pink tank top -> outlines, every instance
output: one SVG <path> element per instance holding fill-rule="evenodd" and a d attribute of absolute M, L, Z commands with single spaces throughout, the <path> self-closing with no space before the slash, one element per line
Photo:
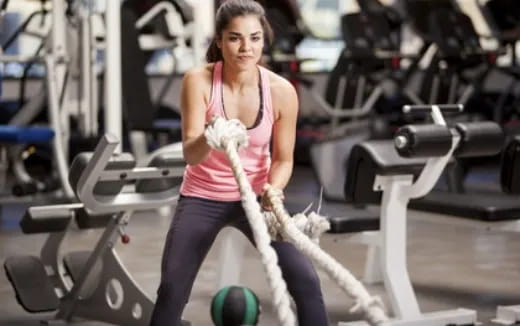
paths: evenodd
<path fill-rule="evenodd" d="M 274 118 L 268 72 L 264 68 L 259 66 L 260 77 L 261 105 L 254 126 L 248 129 L 249 143 L 248 147 L 242 149 L 239 153 L 243 167 L 255 193 L 260 194 L 264 185 L 266 184 L 271 163 L 270 152 L 270 143 Z M 211 150 L 205 160 L 196 165 L 188 165 L 185 171 L 180 193 L 186 196 L 191 196 L 223 201 L 237 201 L 241 199 L 237 183 L 232 172 L 229 162 L 224 152 Z M 214 116 L 220 116 L 226 118 L 223 105 L 222 62 L 218 62 L 214 64 L 212 88 L 210 102 L 206 111 L 206 123 Z"/>

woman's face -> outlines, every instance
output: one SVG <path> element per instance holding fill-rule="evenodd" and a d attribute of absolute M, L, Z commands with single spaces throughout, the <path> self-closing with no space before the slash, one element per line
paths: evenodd
<path fill-rule="evenodd" d="M 248 15 L 244 16 L 239 16 L 232 19 L 227 27 L 223 30 L 221 39 L 217 40 L 217 44 L 221 50 L 225 62 L 234 65 L 240 70 L 246 70 L 256 66 L 262 55 L 264 43 L 264 35 L 262 26 L 258 17 L 254 15 Z"/>

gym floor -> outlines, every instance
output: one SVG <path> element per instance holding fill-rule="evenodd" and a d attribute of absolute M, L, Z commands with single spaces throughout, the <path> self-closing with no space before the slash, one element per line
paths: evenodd
<path fill-rule="evenodd" d="M 460 307 L 477 310 L 482 325 L 491 325 L 490 320 L 494 315 L 497 305 L 520 304 L 520 236 L 516 233 L 499 232 L 458 223 L 446 224 L 434 222 L 439 216 L 413 211 L 409 211 L 408 268 L 421 309 L 425 312 L 449 309 Z M 134 216 L 127 229 L 132 241 L 127 246 L 118 244 L 117 250 L 129 270 L 145 291 L 154 298 L 159 278 L 159 266 L 164 238 L 170 222 L 170 217 L 161 217 L 152 212 L 143 212 Z M 185 319 L 190 320 L 194 326 L 211 325 L 209 310 L 211 299 L 216 290 L 216 282 L 219 260 L 219 243 L 223 240 L 220 235 L 203 265 L 195 283 L 190 302 L 185 311 Z M 38 254 L 46 235 L 23 235 L 17 226 L 18 220 L 22 211 L 20 206 L 4 206 L 0 221 L 0 260 L 2 264 L 6 257 L 19 254 Z M 246 261 L 242 275 L 242 284 L 249 287 L 259 296 L 262 306 L 261 325 L 270 326 L 277 324 L 270 303 L 270 294 L 263 268 L 258 255 L 253 247 L 249 246 L 245 257 Z M 342 235 L 325 234 L 322 238 L 321 246 L 352 271 L 355 276 L 362 277 L 366 250 L 366 246 L 351 243 Z M 32 315 L 25 312 L 17 303 L 12 289 L 3 272 L 0 272 L 0 325 L 38 325 L 40 319 L 45 319 L 49 314 Z M 303 208 L 309 203 L 318 200 L 319 188 L 309 168 L 297 167 L 286 193 L 287 200 L 295 202 Z M 320 272 L 324 296 L 332 325 L 355 318 L 349 315 L 348 310 L 352 303 L 347 297 L 325 274 Z M 98 231 L 73 233 L 67 241 L 67 248 L 80 250 L 90 248 L 97 237 Z M 322 213 L 332 215 L 341 214 L 346 207 L 340 203 L 325 203 L 322 208 Z M 381 295 L 388 306 L 388 299 L 381 284 L 367 287 L 371 293 Z M 77 325 L 103 325 L 96 322 L 81 322 Z"/>

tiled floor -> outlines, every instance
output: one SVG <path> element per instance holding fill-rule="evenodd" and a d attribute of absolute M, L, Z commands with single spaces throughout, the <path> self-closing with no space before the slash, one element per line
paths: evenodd
<path fill-rule="evenodd" d="M 433 223 L 435 215 L 411 211 L 409 215 L 408 258 L 409 271 L 422 311 L 432 311 L 462 307 L 477 310 L 483 324 L 488 326 L 498 304 L 520 304 L 520 237 L 518 233 L 497 232 L 465 225 Z M 118 244 L 118 251 L 128 268 L 146 292 L 153 297 L 158 283 L 160 257 L 165 234 L 169 224 L 170 217 L 161 217 L 153 213 L 141 213 L 134 217 L 127 229 L 132 238 L 130 244 L 125 246 Z M 200 271 L 193 290 L 191 299 L 185 311 L 185 318 L 192 321 L 193 325 L 211 325 L 209 306 L 212 296 L 216 290 L 216 280 L 219 261 L 219 245 L 223 237 L 219 237 Z M 22 254 L 37 254 L 45 239 L 45 235 L 23 235 L 17 227 L 17 213 L 4 208 L 0 233 L 0 260 L 2 264 L 7 256 Z M 260 325 L 270 326 L 277 324 L 269 302 L 270 295 L 261 263 L 254 248 L 248 247 L 242 278 L 242 283 L 254 290 L 262 302 L 263 310 Z M 358 277 L 362 276 L 366 250 L 365 246 L 348 242 L 345 236 L 328 234 L 323 236 L 321 244 L 323 248 L 351 270 Z M 12 289 L 4 274 L 0 272 L 0 325 L 38 325 L 38 321 L 49 315 L 32 315 L 25 312 L 17 303 Z M 306 168 L 298 168 L 292 182 L 287 191 L 287 199 L 304 207 L 311 201 L 317 201 L 318 190 L 311 173 Z M 321 272 L 323 290 L 331 323 L 351 319 L 347 309 L 352 303 L 342 291 Z M 76 232 L 68 238 L 66 248 L 71 250 L 90 248 L 98 232 Z M 324 203 L 322 213 L 333 215 L 340 214 L 344 208 L 340 203 Z M 370 292 L 381 295 L 388 304 L 388 299 L 381 285 L 367 286 Z M 100 323 L 85 322 L 80 325 L 100 325 Z"/>

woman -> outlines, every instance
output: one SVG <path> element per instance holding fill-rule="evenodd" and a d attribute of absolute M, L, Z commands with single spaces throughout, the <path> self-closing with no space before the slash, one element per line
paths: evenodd
<path fill-rule="evenodd" d="M 262 207 L 269 210 L 270 203 L 261 192 L 266 182 L 282 190 L 289 181 L 292 171 L 298 101 L 295 90 L 288 81 L 258 65 L 261 59 L 264 42 L 272 40 L 272 33 L 263 9 L 259 4 L 251 0 L 228 0 L 222 4 L 217 12 L 215 37 L 207 53 L 208 65 L 188 71 L 184 76 L 181 103 L 182 110 L 183 150 L 187 166 L 175 215 L 167 236 L 163 256 L 161 281 L 151 324 L 155 326 L 172 325 L 179 326 L 183 309 L 188 300 L 197 272 L 219 231 L 226 226 L 235 226 L 254 244 L 253 235 L 240 202 L 240 194 L 225 153 L 213 150 L 207 145 L 204 133 L 206 125 L 215 114 L 230 119 L 239 119 L 247 128 L 250 145 L 239 153 L 248 178 L 256 194 L 262 197 Z M 311 263 L 291 244 L 279 241 L 271 243 L 278 255 L 281 269 L 289 291 L 296 303 L 299 326 L 322 326 L 328 323 L 318 277 Z"/>

